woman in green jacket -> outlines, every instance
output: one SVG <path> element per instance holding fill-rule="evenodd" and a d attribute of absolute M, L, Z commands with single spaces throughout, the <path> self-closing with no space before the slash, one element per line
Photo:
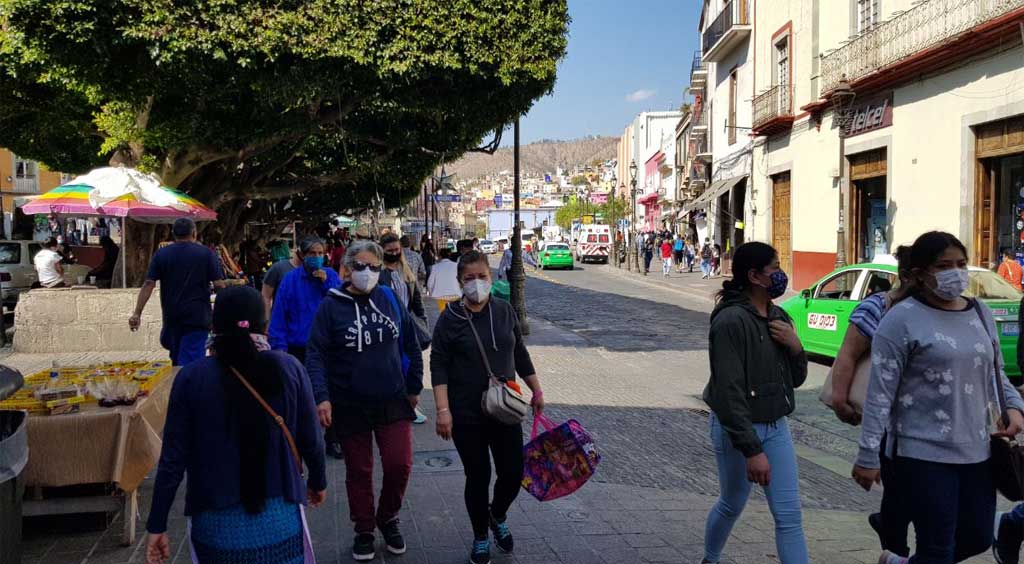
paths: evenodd
<path fill-rule="evenodd" d="M 775 521 L 777 550 L 782 564 L 808 564 L 808 555 L 802 525 L 796 456 L 786 417 L 794 410 L 794 389 L 803 383 L 807 374 L 807 359 L 789 316 L 771 301 L 784 293 L 788 284 L 787 275 L 780 269 L 777 252 L 768 244 L 753 242 L 738 246 L 733 257 L 733 278 L 724 282 L 711 316 L 710 349 L 711 376 L 703 397 L 711 409 L 710 426 L 711 440 L 716 454 L 720 487 L 720 497 L 708 516 L 706 526 L 704 563 L 717 563 L 733 527 L 743 510 L 754 482 L 763 487 Z"/>

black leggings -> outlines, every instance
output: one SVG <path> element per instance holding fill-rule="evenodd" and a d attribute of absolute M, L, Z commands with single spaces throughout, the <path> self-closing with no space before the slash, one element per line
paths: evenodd
<path fill-rule="evenodd" d="M 488 421 L 480 424 L 457 425 L 453 426 L 453 440 L 463 465 L 466 478 L 465 489 L 465 501 L 475 537 L 479 539 L 486 538 L 491 514 L 499 521 L 503 521 L 509 508 L 519 493 L 523 472 L 523 458 L 522 454 L 523 440 L 521 426 Z M 491 475 L 490 459 L 493 454 L 496 477 L 493 500 L 490 500 L 489 486 Z"/>

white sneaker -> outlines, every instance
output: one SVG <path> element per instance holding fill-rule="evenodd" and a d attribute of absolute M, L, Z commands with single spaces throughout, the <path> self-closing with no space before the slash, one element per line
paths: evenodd
<path fill-rule="evenodd" d="M 426 415 L 421 412 L 418 407 L 414 409 L 416 416 L 413 422 L 415 424 L 422 424 L 426 423 L 428 419 Z"/>

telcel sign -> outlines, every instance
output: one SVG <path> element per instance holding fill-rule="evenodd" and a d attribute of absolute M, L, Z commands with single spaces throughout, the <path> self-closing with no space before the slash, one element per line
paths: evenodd
<path fill-rule="evenodd" d="M 892 100 L 892 93 L 885 97 L 855 106 L 852 110 L 853 116 L 846 135 L 850 137 L 886 127 L 891 126 L 893 121 Z"/>

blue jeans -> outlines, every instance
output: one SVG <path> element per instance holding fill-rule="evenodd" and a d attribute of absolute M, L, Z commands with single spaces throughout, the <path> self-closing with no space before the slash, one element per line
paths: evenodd
<path fill-rule="evenodd" d="M 806 542 L 802 525 L 801 503 L 799 494 L 797 460 L 787 420 L 785 416 L 770 424 L 754 424 L 754 428 L 762 443 L 762 447 L 771 467 L 771 481 L 765 489 L 768 504 L 774 519 L 777 550 L 782 564 L 805 564 L 809 562 Z M 711 440 L 716 455 L 720 488 L 720 497 L 707 518 L 705 537 L 705 561 L 719 563 L 722 551 L 737 520 L 743 511 L 753 484 L 747 480 L 746 456 L 734 448 L 716 416 L 712 414 L 709 421 Z"/>
<path fill-rule="evenodd" d="M 896 482 L 901 498 L 908 508 L 915 529 L 917 542 L 915 554 L 910 559 L 911 564 L 953 564 L 985 552 L 992 545 L 996 494 L 988 461 L 974 464 L 948 464 L 901 457 L 896 457 L 894 461 Z"/>
<path fill-rule="evenodd" d="M 177 327 L 165 325 L 161 331 L 160 342 L 163 347 L 168 350 L 173 366 L 184 366 L 196 360 L 206 357 L 206 344 L 209 334 L 209 330 L 186 327 Z"/>

